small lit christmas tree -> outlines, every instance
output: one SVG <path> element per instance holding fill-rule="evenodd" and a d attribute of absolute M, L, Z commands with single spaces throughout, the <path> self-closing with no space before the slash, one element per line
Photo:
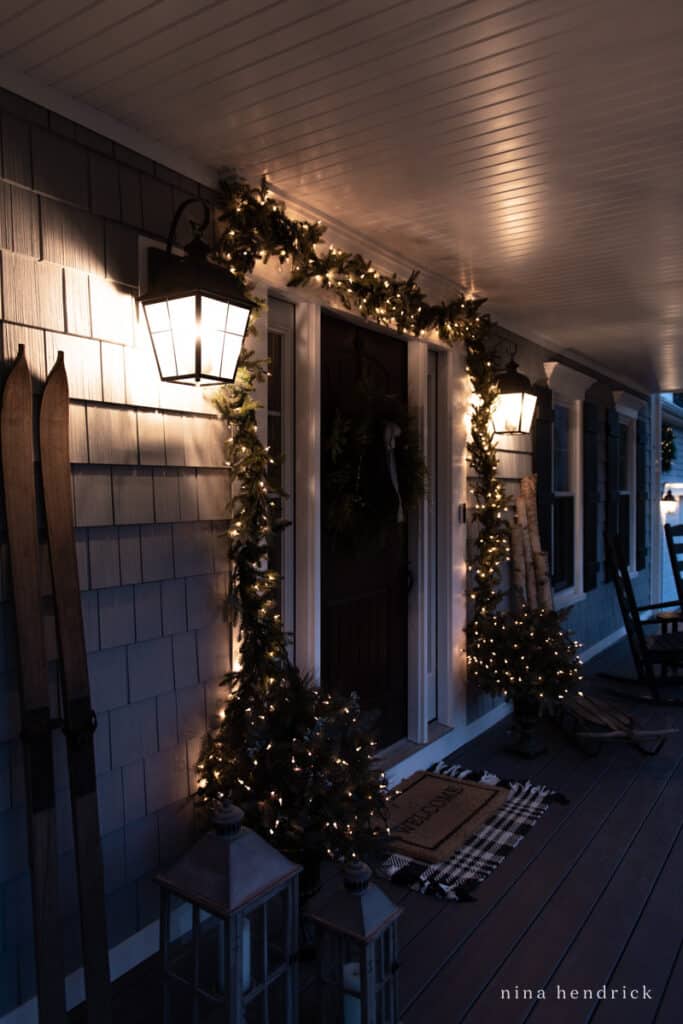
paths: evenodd
<path fill-rule="evenodd" d="M 485 691 L 501 695 L 510 700 L 529 698 L 540 702 L 554 698 L 563 699 L 581 680 L 582 665 L 578 652 L 580 646 L 562 626 L 559 614 L 553 610 L 525 608 L 518 612 L 502 612 L 475 620 L 471 627 L 468 655 L 469 677 Z"/>
<path fill-rule="evenodd" d="M 254 387 L 266 378 L 266 365 L 244 352 L 235 383 L 223 393 L 218 405 L 228 428 L 226 460 L 234 486 L 227 533 L 231 571 L 229 613 L 239 629 L 239 662 L 224 678 L 228 698 L 217 730 L 209 736 L 199 766 L 199 800 L 208 805 L 227 796 L 244 810 L 247 824 L 295 859 L 305 862 L 326 857 L 339 858 L 360 854 L 386 833 L 386 783 L 373 764 L 375 743 L 362 725 L 358 700 L 320 692 L 292 664 L 278 606 L 279 575 L 268 568 L 268 553 L 275 535 L 289 525 L 282 518 L 282 491 L 272 483 L 273 457 L 258 437 Z"/>

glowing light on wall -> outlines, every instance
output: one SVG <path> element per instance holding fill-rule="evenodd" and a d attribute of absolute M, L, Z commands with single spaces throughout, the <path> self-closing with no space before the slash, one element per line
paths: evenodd
<path fill-rule="evenodd" d="M 537 400 L 536 395 L 532 393 L 530 379 L 519 372 L 514 358 L 512 357 L 503 372 L 499 374 L 497 382 L 499 391 L 492 408 L 492 420 L 494 432 L 498 434 L 525 434 L 530 432 Z"/>
<path fill-rule="evenodd" d="M 209 246 L 201 238 L 209 223 L 210 209 L 203 200 L 191 199 L 180 205 L 173 218 L 165 251 L 150 248 L 148 287 L 140 300 L 146 319 L 160 375 L 163 380 L 183 384 L 212 385 L 234 382 L 239 358 L 254 304 L 246 298 L 239 284 L 225 269 L 208 261 Z M 172 254 L 176 229 L 183 210 L 191 203 L 199 203 L 205 208 L 202 224 L 193 225 L 194 237 L 186 247 L 184 258 Z"/>

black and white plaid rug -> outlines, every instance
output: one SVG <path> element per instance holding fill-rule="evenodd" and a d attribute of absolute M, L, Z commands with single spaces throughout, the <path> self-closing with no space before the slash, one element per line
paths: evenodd
<path fill-rule="evenodd" d="M 428 769 L 433 772 L 507 788 L 511 794 L 504 805 L 480 831 L 469 839 L 445 862 L 429 865 L 398 853 L 392 854 L 382 862 L 380 873 L 393 882 L 405 885 L 418 892 L 461 902 L 472 901 L 472 891 L 494 871 L 520 842 L 553 802 L 567 803 L 566 798 L 551 789 L 525 781 L 505 780 L 487 771 L 474 771 L 459 765 L 450 765 L 443 761 Z"/>

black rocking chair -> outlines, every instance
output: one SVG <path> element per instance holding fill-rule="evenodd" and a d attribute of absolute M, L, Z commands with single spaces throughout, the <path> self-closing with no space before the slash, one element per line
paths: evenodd
<path fill-rule="evenodd" d="M 668 706 L 683 706 L 683 697 L 663 697 L 659 687 L 675 685 L 683 686 L 683 675 L 676 674 L 683 666 L 683 632 L 661 633 L 657 635 L 647 635 L 644 626 L 657 624 L 661 626 L 675 625 L 683 619 L 679 601 L 637 606 L 625 556 L 617 539 L 606 535 L 605 540 L 608 566 L 614 583 L 639 683 L 648 693 L 630 693 L 625 690 L 615 691 L 616 695 L 647 703 Z M 603 677 L 632 684 L 631 680 L 603 673 Z M 653 611 L 655 614 L 644 620 L 640 614 Z"/>
<path fill-rule="evenodd" d="M 667 523 L 664 528 L 670 561 L 679 604 L 683 607 L 683 524 L 672 526 Z"/>

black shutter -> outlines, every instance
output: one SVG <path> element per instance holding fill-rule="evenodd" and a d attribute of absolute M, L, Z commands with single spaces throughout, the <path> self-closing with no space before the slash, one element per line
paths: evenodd
<path fill-rule="evenodd" d="M 537 407 L 533 435 L 533 470 L 537 475 L 537 492 L 539 529 L 542 549 L 551 554 L 553 439 L 553 423 L 552 390 L 547 387 L 540 387 L 535 389 L 537 396 Z"/>
<path fill-rule="evenodd" d="M 646 567 L 648 552 L 646 542 L 646 522 L 649 497 L 647 482 L 647 454 L 648 430 L 646 421 L 639 419 L 636 425 L 637 429 L 636 438 L 636 493 L 635 497 L 636 505 L 636 570 L 640 570 Z"/>
<path fill-rule="evenodd" d="M 598 585 L 598 514 L 599 502 L 598 479 L 598 407 L 593 403 L 585 402 L 583 406 L 583 450 L 582 454 L 583 470 L 583 567 L 584 591 L 590 591 Z"/>
<path fill-rule="evenodd" d="M 606 409 L 606 483 L 605 506 L 606 513 L 605 530 L 608 537 L 616 540 L 618 527 L 619 491 L 619 441 L 620 431 L 619 418 L 615 409 Z M 605 579 L 610 580 L 611 575 L 607 558 L 605 564 Z"/>

